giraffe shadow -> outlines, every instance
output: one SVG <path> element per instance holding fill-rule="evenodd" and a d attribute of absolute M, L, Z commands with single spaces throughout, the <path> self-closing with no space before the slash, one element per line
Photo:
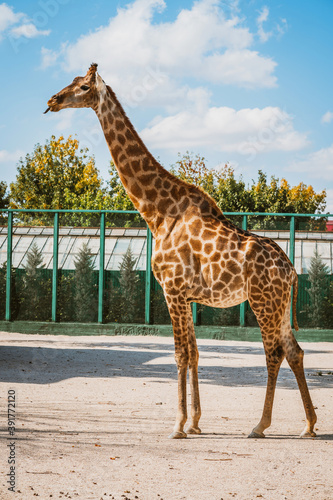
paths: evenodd
<path fill-rule="evenodd" d="M 228 439 L 232 440 L 237 439 L 241 440 L 245 439 L 249 439 L 246 434 L 234 433 L 230 433 L 226 432 L 220 433 L 212 432 L 214 433 L 204 432 L 199 435 L 191 435 L 189 439 L 203 439 L 212 440 L 219 439 L 228 440 Z M 295 440 L 304 441 L 299 435 L 295 434 L 269 434 L 269 431 L 266 431 L 264 441 L 271 440 Z M 317 434 L 317 436 L 310 439 L 314 440 L 327 441 L 333 441 L 333 434 Z M 255 441 L 262 441 L 262 439 L 255 439 Z"/>
<path fill-rule="evenodd" d="M 57 339 L 43 340 L 43 347 L 38 347 L 38 341 L 34 338 L 26 341 L 24 346 L 14 343 L 0 346 L 0 382 L 48 384 L 75 377 L 88 378 L 114 378 L 118 377 L 151 378 L 154 383 L 162 383 L 177 379 L 177 371 L 174 359 L 174 349 L 172 344 L 149 342 L 144 344 L 139 342 L 132 343 L 119 341 L 98 343 L 93 341 L 84 343 L 75 340 L 60 348 L 61 341 Z M 209 345 L 204 352 L 201 345 L 202 362 L 199 366 L 199 383 L 220 386 L 250 387 L 254 386 L 265 387 L 267 378 L 263 349 L 255 344 L 253 347 L 240 345 L 235 347 L 222 346 L 215 350 Z M 333 373 L 328 370 L 305 369 L 310 388 L 333 388 Z M 282 366 L 279 373 L 278 386 L 289 389 L 297 389 L 294 375 L 288 366 Z M 234 366 L 229 366 L 231 352 Z"/>

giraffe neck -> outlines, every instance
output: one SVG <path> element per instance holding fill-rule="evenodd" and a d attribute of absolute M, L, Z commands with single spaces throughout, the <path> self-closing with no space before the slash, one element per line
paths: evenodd
<path fill-rule="evenodd" d="M 127 192 L 135 207 L 146 221 L 153 234 L 156 234 L 158 227 L 169 217 L 174 218 L 183 214 L 190 205 L 195 205 L 199 208 L 201 213 L 210 214 L 220 217 L 224 217 L 214 201 L 199 189 L 180 180 L 163 168 L 150 153 L 137 133 L 124 111 L 116 96 L 109 86 L 104 86 L 100 94 L 100 100 L 94 109 L 100 121 L 108 146 L 121 180 Z"/>
<path fill-rule="evenodd" d="M 99 119 L 111 154 L 121 180 L 129 196 L 135 207 L 141 214 L 153 232 L 155 231 L 160 218 L 167 207 L 162 205 L 166 202 L 163 184 L 165 184 L 167 177 L 172 177 L 155 159 L 146 147 L 131 123 L 114 93 L 109 87 L 105 86 L 100 95 L 100 100 L 94 109 Z"/>

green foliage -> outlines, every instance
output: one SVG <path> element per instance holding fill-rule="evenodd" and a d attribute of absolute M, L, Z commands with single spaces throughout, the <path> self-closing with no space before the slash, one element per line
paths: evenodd
<path fill-rule="evenodd" d="M 323 262 L 316 248 L 314 255 L 311 259 L 308 277 L 311 286 L 307 289 L 310 299 L 310 303 L 306 308 L 308 316 L 309 326 L 318 328 L 323 326 L 325 322 L 325 301 L 327 304 L 327 297 L 329 292 L 328 287 L 328 279 L 329 271 L 328 266 L 323 263 Z"/>
<path fill-rule="evenodd" d="M 118 286 L 111 282 L 110 282 L 108 287 L 105 292 L 105 314 L 106 322 L 113 322 L 122 323 L 122 297 Z"/>
<path fill-rule="evenodd" d="M 323 308 L 323 315 L 324 319 L 323 322 L 323 326 L 324 328 L 333 329 L 333 281 L 331 281 L 328 291 L 327 295 L 324 299 Z"/>
<path fill-rule="evenodd" d="M 19 315 L 20 319 L 31 320 L 46 321 L 50 320 L 51 314 L 51 281 L 45 274 L 42 253 L 39 249 L 36 243 L 33 243 L 27 254 L 27 258 L 25 266 L 24 265 L 25 273 L 23 280 L 23 286 L 21 295 Z"/>
<path fill-rule="evenodd" d="M 135 208 L 120 180 L 116 167 L 111 160 L 109 170 L 109 179 L 104 187 L 93 157 L 89 157 L 87 148 L 80 148 L 78 141 L 70 136 L 66 140 L 61 136 L 57 139 L 53 135 L 45 145 L 36 144 L 32 154 L 28 154 L 19 163 L 16 181 L 10 184 L 10 208 L 43 209 L 112 210 L 134 210 Z M 241 176 L 236 178 L 234 170 L 228 163 L 223 168 L 211 169 L 207 168 L 205 157 L 187 152 L 183 155 L 179 154 L 177 162 L 171 166 L 171 172 L 181 179 L 198 186 L 204 190 L 215 200 L 222 211 L 233 212 L 315 213 L 322 213 L 326 205 L 326 192 L 316 193 L 313 188 L 302 183 L 292 188 L 286 181 L 273 176 L 268 180 L 267 175 L 259 170 L 258 179 L 247 186 Z M 79 226 L 99 225 L 99 214 L 61 214 L 59 224 Z M 108 214 L 106 219 L 107 225 L 127 227 L 146 225 L 139 215 Z M 288 228 L 289 219 L 281 220 L 274 217 L 266 218 L 251 217 L 249 221 L 251 229 L 264 228 Z M 20 214 L 20 220 L 25 223 L 36 224 L 52 224 L 53 214 Z M 296 222 L 296 228 L 307 229 L 325 229 L 325 221 L 322 217 L 320 220 L 300 218 Z M 5 183 L 0 183 L 0 206 L 8 207 L 8 197 Z"/>
<path fill-rule="evenodd" d="M 170 170 L 175 175 L 182 180 L 195 185 L 201 188 L 214 198 L 215 190 L 215 172 L 206 167 L 206 160 L 198 154 L 195 156 L 187 151 L 182 157 L 178 152 L 178 159 L 175 165 L 172 165 Z"/>
<path fill-rule="evenodd" d="M 58 290 L 57 313 L 57 319 L 62 322 L 69 322 L 75 320 L 74 316 L 75 304 L 72 299 L 74 292 L 74 275 L 75 271 L 66 271 L 66 274 L 60 271 L 60 275 L 58 281 Z"/>
<path fill-rule="evenodd" d="M 1 180 L 0 185 L 0 209 L 5 209 L 9 207 L 9 196 L 7 190 L 7 184 Z M 6 224 L 7 220 L 7 215 L 1 212 L 0 213 L 0 224 Z"/>
<path fill-rule="evenodd" d="M 235 307 L 231 307 L 222 309 L 214 309 L 213 320 L 213 324 L 219 326 L 223 325 L 224 326 L 239 326 L 239 309 L 236 305 Z"/>
<path fill-rule="evenodd" d="M 136 210 L 125 189 L 121 181 L 117 170 L 113 162 L 111 160 L 109 168 L 109 178 L 107 182 L 108 188 L 108 195 L 110 202 L 108 208 L 114 210 Z M 125 227 L 136 227 L 145 226 L 144 220 L 137 214 L 107 214 L 107 223 L 112 226 Z"/>
<path fill-rule="evenodd" d="M 6 305 L 6 289 L 7 267 L 7 262 L 4 262 L 0 267 L 0 319 L 3 320 L 5 319 Z M 11 315 L 12 319 L 16 319 L 18 314 L 19 306 L 19 301 L 16 284 L 17 279 L 17 275 L 16 270 L 12 266 L 11 271 Z"/>
<path fill-rule="evenodd" d="M 109 198 L 106 192 L 102 187 L 102 181 L 96 168 L 94 158 L 87 156 L 88 149 L 79 149 L 79 142 L 69 136 L 66 141 L 62 136 L 57 139 L 53 136 L 44 146 L 37 144 L 32 154 L 27 154 L 25 158 L 19 161 L 17 177 L 15 182 L 10 184 L 10 204 L 11 208 L 42 209 L 103 209 L 109 206 Z M 49 223 L 52 218 L 46 214 L 23 214 L 19 217 L 24 221 L 35 225 Z M 67 221 L 62 221 L 62 223 L 74 224 L 78 222 L 75 217 L 67 215 Z"/>
<path fill-rule="evenodd" d="M 291 187 L 284 178 L 280 180 L 273 175 L 269 183 L 266 174 L 259 170 L 257 183 L 254 181 L 249 191 L 251 203 L 251 209 L 248 211 L 259 212 L 286 213 L 322 213 L 326 205 L 326 191 L 316 194 L 312 187 L 301 183 L 297 186 Z M 277 217 L 270 216 L 268 217 L 254 219 L 253 227 L 274 228 L 289 228 L 289 219 L 283 220 Z M 301 218 L 296 219 L 296 226 L 307 223 L 309 228 L 325 229 L 325 219 L 320 219 L 319 224 L 317 220 Z"/>
<path fill-rule="evenodd" d="M 74 286 L 74 301 L 75 319 L 78 321 L 83 323 L 96 321 L 97 305 L 97 285 L 94 280 L 94 270 L 93 257 L 87 243 L 83 243 L 82 247 L 79 251 L 78 255 L 74 262 L 75 267 Z"/>
<path fill-rule="evenodd" d="M 156 290 L 152 290 L 151 296 L 151 300 L 152 312 L 153 323 L 158 324 L 170 324 L 170 317 L 165 299 L 163 291 L 160 287 Z"/>
<path fill-rule="evenodd" d="M 241 176 L 237 179 L 233 168 L 227 164 L 222 168 L 211 170 L 207 168 L 204 158 L 187 151 L 172 168 L 172 172 L 181 179 L 201 187 L 215 200 L 223 212 L 261 212 L 284 213 L 323 213 L 326 205 L 326 190 L 316 194 L 313 188 L 302 183 L 292 188 L 284 178 L 280 179 L 272 175 L 270 182 L 265 173 L 259 170 L 257 181 L 253 180 L 251 185 L 247 186 Z M 251 217 L 251 229 L 262 228 L 289 228 L 289 219 L 284 220 L 274 217 Z M 314 219 L 296 218 L 296 227 L 302 224 L 304 229 L 305 222 L 309 229 L 325 229 L 325 221 L 322 217 L 319 222 Z"/>
<path fill-rule="evenodd" d="M 120 267 L 120 275 L 119 279 L 120 289 L 120 294 L 122 301 L 121 309 L 122 311 L 122 316 L 121 321 L 124 323 L 134 323 L 138 314 L 139 294 L 139 277 L 135 270 L 135 267 L 137 259 L 134 258 L 133 253 L 130 246 L 129 246 L 124 255 Z"/>
<path fill-rule="evenodd" d="M 128 247 L 120 264 L 118 273 L 113 273 L 113 278 L 107 284 L 105 301 L 106 305 L 105 317 L 107 322 L 132 323 L 140 323 L 144 322 L 144 293 L 142 293 L 142 283 L 139 274 L 135 271 L 136 261 L 132 252 L 131 247 Z"/>

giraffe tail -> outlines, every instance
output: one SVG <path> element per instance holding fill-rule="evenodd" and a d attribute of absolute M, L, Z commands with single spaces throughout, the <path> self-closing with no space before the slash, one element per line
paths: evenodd
<path fill-rule="evenodd" d="M 299 329 L 298 323 L 297 320 L 296 307 L 298 291 L 298 276 L 295 270 L 294 274 L 293 287 L 292 306 L 292 312 L 294 327 L 297 332 Z"/>

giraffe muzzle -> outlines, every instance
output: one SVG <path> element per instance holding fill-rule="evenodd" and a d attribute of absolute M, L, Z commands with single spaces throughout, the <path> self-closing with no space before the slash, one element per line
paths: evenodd
<path fill-rule="evenodd" d="M 54 109 L 54 105 L 55 106 L 59 103 L 60 97 L 57 93 L 56 95 L 53 95 L 49 100 L 47 104 L 48 104 L 48 107 L 43 114 L 45 114 L 49 111 L 59 111 L 56 109 Z"/>

